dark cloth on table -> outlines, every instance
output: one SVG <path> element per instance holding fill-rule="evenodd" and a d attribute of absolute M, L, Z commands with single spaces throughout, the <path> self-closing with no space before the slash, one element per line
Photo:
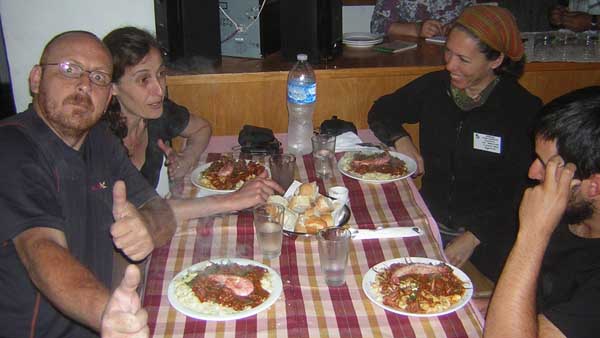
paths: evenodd
<path fill-rule="evenodd" d="M 381 141 L 391 145 L 397 138 L 409 135 L 403 127 L 403 123 L 419 123 L 420 149 L 425 166 L 421 192 L 433 215 L 438 222 L 454 229 L 464 228 L 474 234 L 481 242 L 471 258 L 472 263 L 490 279 L 497 280 L 504 261 L 516 234 L 516 209 L 526 182 L 528 168 L 533 158 L 532 141 L 530 133 L 531 121 L 541 106 L 541 101 L 526 90 L 513 78 L 501 78 L 484 104 L 469 111 L 463 111 L 456 106 L 450 94 L 450 79 L 447 71 L 438 71 L 424 75 L 396 91 L 377 100 L 370 110 L 368 119 L 370 128 Z M 501 137 L 499 153 L 474 149 L 475 133 Z"/>
<path fill-rule="evenodd" d="M 167 144 L 175 137 L 179 135 L 188 125 L 190 117 L 189 111 L 184 107 L 177 104 L 165 98 L 163 105 L 163 114 L 157 119 L 147 120 L 148 126 L 148 145 L 146 151 L 145 163 L 140 170 L 142 174 L 155 189 L 158 185 L 163 158 L 164 154 L 157 144 L 158 139 L 162 139 Z"/>
<path fill-rule="evenodd" d="M 131 163 L 121 143 L 111 132 L 105 123 L 100 123 L 91 129 L 79 151 L 67 146 L 39 117 L 30 106 L 28 110 L 0 122 L 0 216 L 0 337 L 30 337 L 30 330 L 35 327 L 33 337 L 98 337 L 97 333 L 72 321 L 60 313 L 33 285 L 24 266 L 18 256 L 13 242 L 14 238 L 28 229 L 39 227 L 54 228 L 64 233 L 70 253 L 96 276 L 105 286 L 109 287 L 112 275 L 113 244 L 109 229 L 113 222 L 112 209 L 112 188 L 116 180 L 125 180 L 128 200 L 138 207 L 157 196 L 154 191 Z"/>
<path fill-rule="evenodd" d="M 566 224 L 560 224 L 553 234 L 547 248 L 543 261 L 540 274 L 537 300 L 538 304 L 538 313 L 544 314 L 566 337 L 575 338 L 597 337 L 600 330 L 600 273 L 600 238 L 582 238 L 571 233 Z"/>

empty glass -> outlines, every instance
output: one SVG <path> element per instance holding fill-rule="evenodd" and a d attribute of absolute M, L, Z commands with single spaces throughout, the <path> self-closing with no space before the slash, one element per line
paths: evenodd
<path fill-rule="evenodd" d="M 275 154 L 270 156 L 269 161 L 269 165 L 272 179 L 275 181 L 286 191 L 294 180 L 294 175 L 296 160 L 295 156 L 292 154 Z"/>
<path fill-rule="evenodd" d="M 326 285 L 335 287 L 345 284 L 345 271 L 347 263 L 351 236 L 351 232 L 347 229 L 338 227 L 329 227 L 321 230 L 317 233 L 319 254 L 320 258 L 321 270 L 325 277 Z"/>
<path fill-rule="evenodd" d="M 335 163 L 335 148 L 336 136 L 327 134 L 318 134 L 320 135 L 315 135 L 311 138 L 313 150 L 313 156 L 315 169 L 317 176 L 324 179 L 329 178 L 333 175 L 333 170 Z"/>

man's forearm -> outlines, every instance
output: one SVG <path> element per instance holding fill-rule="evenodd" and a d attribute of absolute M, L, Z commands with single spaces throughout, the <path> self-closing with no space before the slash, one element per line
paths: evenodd
<path fill-rule="evenodd" d="M 394 39 L 399 38 L 403 36 L 407 36 L 418 37 L 420 33 L 420 27 L 421 23 L 410 23 L 396 22 L 389 26 L 387 34 L 390 38 Z"/>
<path fill-rule="evenodd" d="M 66 248 L 47 238 L 37 238 L 33 237 L 22 237 L 15 243 L 20 257 L 33 283 L 48 300 L 61 312 L 73 320 L 93 329 L 99 331 L 102 314 L 110 296 L 107 288 L 100 283 L 93 274 L 72 256 Z"/>
<path fill-rule="evenodd" d="M 487 313 L 484 337 L 488 338 L 495 337 L 538 337 L 538 327 L 536 311 L 536 296 L 537 280 L 548 239 L 540 237 L 536 234 L 520 234 L 508 258 L 496 287 Z"/>
<path fill-rule="evenodd" d="M 148 227 L 148 230 L 153 240 L 155 247 L 160 247 L 166 244 L 172 237 L 175 231 L 176 225 L 176 220 L 173 211 L 167 202 L 160 198 L 155 198 L 142 206 L 139 211 L 144 218 Z"/>

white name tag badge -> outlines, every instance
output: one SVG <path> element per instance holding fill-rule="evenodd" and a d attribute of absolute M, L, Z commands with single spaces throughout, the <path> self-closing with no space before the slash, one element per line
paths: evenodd
<path fill-rule="evenodd" d="M 474 132 L 473 135 L 473 148 L 479 150 L 490 152 L 498 154 L 501 154 L 502 148 L 502 138 L 497 136 L 490 135 Z"/>

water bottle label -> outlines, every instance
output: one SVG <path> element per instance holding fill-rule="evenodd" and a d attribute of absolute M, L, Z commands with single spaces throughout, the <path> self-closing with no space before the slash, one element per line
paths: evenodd
<path fill-rule="evenodd" d="M 316 100 L 316 83 L 303 84 L 293 83 L 289 83 L 287 92 L 288 97 L 288 101 L 295 104 L 313 104 Z"/>

